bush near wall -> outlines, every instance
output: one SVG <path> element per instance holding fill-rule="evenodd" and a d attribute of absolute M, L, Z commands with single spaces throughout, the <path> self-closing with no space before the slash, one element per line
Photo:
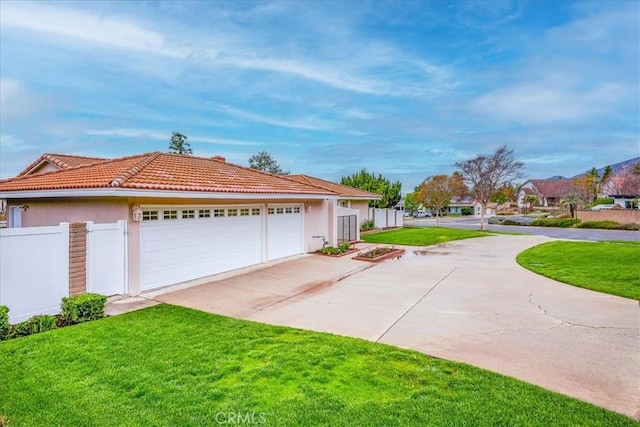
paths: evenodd
<path fill-rule="evenodd" d="M 92 293 L 85 293 L 85 294 L 69 297 L 62 298 L 61 311 L 61 319 L 66 324 L 75 324 L 100 319 L 104 316 L 107 297 L 103 295 Z"/>
<path fill-rule="evenodd" d="M 601 221 L 587 221 L 576 226 L 580 228 L 593 229 L 607 229 L 630 230 L 640 230 L 640 225 L 631 223 L 623 224 L 614 221 L 605 220 Z"/>
<path fill-rule="evenodd" d="M 533 221 L 531 225 L 533 226 L 550 227 L 554 227 L 567 228 L 572 227 L 579 222 L 579 220 L 575 220 L 571 218 L 541 218 Z"/>
<path fill-rule="evenodd" d="M 2 305 L 0 305 L 0 341 L 8 338 L 11 330 L 11 326 L 9 322 L 9 307 Z"/>

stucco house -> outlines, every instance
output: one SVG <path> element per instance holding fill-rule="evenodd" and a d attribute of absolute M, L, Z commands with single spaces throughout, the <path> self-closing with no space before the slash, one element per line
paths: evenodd
<path fill-rule="evenodd" d="M 518 205 L 521 209 L 527 205 L 526 196 L 533 195 L 538 198 L 538 205 L 545 207 L 558 207 L 561 199 L 565 196 L 579 191 L 572 179 L 562 178 L 553 178 L 549 179 L 535 179 L 526 181 L 521 187 L 518 193 Z"/>
<path fill-rule="evenodd" d="M 128 293 L 134 295 L 140 292 L 240 268 L 317 250 L 323 246 L 323 240 L 334 246 L 339 242 L 339 221 L 341 217 L 354 215 L 357 221 L 362 214 L 361 205 L 380 196 L 306 176 L 279 176 L 228 163 L 223 157 L 209 158 L 155 152 L 112 159 L 83 158 L 60 155 L 43 155 L 17 177 L 0 181 L 0 199 L 6 200 L 9 227 L 26 227 L 56 225 L 62 222 L 81 222 L 110 223 L 127 220 Z"/>

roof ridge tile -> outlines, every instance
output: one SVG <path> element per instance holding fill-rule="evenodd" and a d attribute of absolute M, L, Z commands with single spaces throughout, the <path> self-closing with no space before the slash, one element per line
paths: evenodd
<path fill-rule="evenodd" d="M 141 155 L 144 156 L 140 162 L 116 176 L 114 179 L 109 182 L 108 186 L 113 187 L 119 187 L 141 171 L 145 168 L 152 162 L 159 157 L 161 153 L 156 151 L 152 153 Z"/>

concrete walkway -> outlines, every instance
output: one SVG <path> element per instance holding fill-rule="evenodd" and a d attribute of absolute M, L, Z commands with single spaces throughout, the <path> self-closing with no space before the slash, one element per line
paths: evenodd
<path fill-rule="evenodd" d="M 640 339 L 638 302 L 565 285 L 534 274 L 518 266 L 514 257 L 524 249 L 549 240 L 541 236 L 491 236 L 448 243 L 439 247 L 422 249 L 410 248 L 402 259 L 373 264 L 352 260 L 348 257 L 335 259 L 318 256 L 307 256 L 236 276 L 172 292 L 165 291 L 147 295 L 155 300 L 239 318 L 357 337 L 417 350 L 433 356 L 464 362 L 508 375 L 638 418 L 640 414 Z"/>

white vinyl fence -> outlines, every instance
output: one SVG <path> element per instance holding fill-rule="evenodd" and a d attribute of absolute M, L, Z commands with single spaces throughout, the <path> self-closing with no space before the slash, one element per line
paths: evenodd
<path fill-rule="evenodd" d="M 9 306 L 10 323 L 16 323 L 23 321 L 36 314 L 54 314 L 59 312 L 61 298 L 69 295 L 69 223 L 62 223 L 58 226 L 0 229 L 0 305 Z"/>
<path fill-rule="evenodd" d="M 87 221 L 87 292 L 97 293 L 109 296 L 126 293 L 127 283 L 127 222 L 122 220 L 112 224 L 96 224 Z"/>
<path fill-rule="evenodd" d="M 14 324 L 21 322 L 36 314 L 58 314 L 62 297 L 69 296 L 69 223 L 62 223 L 58 226 L 0 229 L 0 305 L 5 305 L 9 307 L 10 322 Z M 112 224 L 101 224 L 87 223 L 86 280 L 86 291 L 110 296 L 127 293 L 127 221 L 120 221 Z"/>
<path fill-rule="evenodd" d="M 393 209 L 389 209 L 369 208 L 369 219 L 374 221 L 375 224 L 375 228 L 402 227 L 403 225 L 403 212 L 398 210 Z"/>

